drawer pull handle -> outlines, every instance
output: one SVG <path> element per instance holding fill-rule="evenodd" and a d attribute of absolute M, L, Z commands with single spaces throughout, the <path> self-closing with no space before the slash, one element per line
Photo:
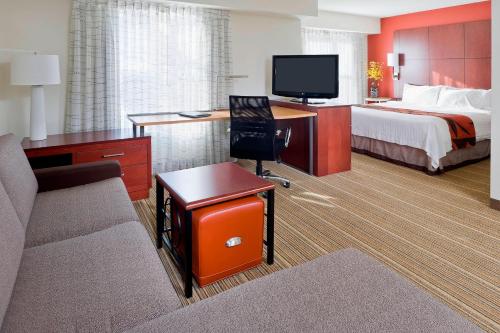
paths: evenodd
<path fill-rule="evenodd" d="M 242 239 L 239 237 L 234 237 L 229 239 L 225 242 L 225 246 L 229 248 L 237 246 L 241 244 L 242 243 Z"/>
<path fill-rule="evenodd" d="M 116 157 L 125 156 L 125 153 L 117 153 L 115 154 L 103 155 L 102 158 L 109 158 Z"/>

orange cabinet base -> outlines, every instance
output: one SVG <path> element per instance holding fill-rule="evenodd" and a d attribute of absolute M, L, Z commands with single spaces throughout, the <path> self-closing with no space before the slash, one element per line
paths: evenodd
<path fill-rule="evenodd" d="M 264 223 L 264 202 L 257 196 L 246 197 L 194 210 L 192 223 L 193 237 L 193 274 L 200 287 L 201 287 L 258 265 L 262 262 Z"/>

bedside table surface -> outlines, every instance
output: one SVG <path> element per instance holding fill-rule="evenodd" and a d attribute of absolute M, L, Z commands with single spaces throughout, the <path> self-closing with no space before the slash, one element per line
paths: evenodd
<path fill-rule="evenodd" d="M 390 101 L 393 99 L 390 97 L 375 97 L 377 98 L 372 97 L 368 97 L 364 99 L 366 100 L 364 101 L 371 102 L 381 102 Z"/>

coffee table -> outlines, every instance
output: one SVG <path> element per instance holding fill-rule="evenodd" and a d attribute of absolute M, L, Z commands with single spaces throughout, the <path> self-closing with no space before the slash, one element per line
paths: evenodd
<path fill-rule="evenodd" d="M 218 164 L 164 173 L 156 174 L 156 181 L 157 247 L 162 248 L 165 244 L 183 274 L 185 296 L 189 299 L 192 295 L 192 211 L 199 208 L 260 193 L 267 193 L 266 239 L 264 243 L 267 248 L 267 262 L 270 266 L 274 261 L 274 184 L 260 178 L 234 163 L 228 162 Z M 178 205 L 184 212 L 185 233 L 183 237 L 184 253 L 183 259 L 176 255 L 172 245 L 165 233 L 169 231 L 165 228 L 166 210 L 166 203 L 163 190 L 167 190 L 169 194 L 170 212 L 172 212 L 173 205 Z M 173 221 L 172 214 L 169 221 Z"/>

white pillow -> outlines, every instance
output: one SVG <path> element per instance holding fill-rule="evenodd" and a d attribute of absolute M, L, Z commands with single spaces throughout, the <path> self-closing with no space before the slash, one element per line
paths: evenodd
<path fill-rule="evenodd" d="M 487 90 L 479 89 L 471 89 L 469 96 L 469 101 L 473 107 L 480 109 L 484 109 L 491 110 L 492 108 L 492 91 L 491 89 Z"/>
<path fill-rule="evenodd" d="M 407 103 L 422 105 L 435 105 L 437 104 L 441 88 L 441 86 L 418 86 L 407 84 L 405 84 L 404 87 L 402 99 L 402 102 Z"/>
<path fill-rule="evenodd" d="M 468 108 L 472 107 L 468 95 L 471 92 L 463 89 L 453 89 L 443 88 L 440 93 L 437 105 L 441 107 L 460 108 Z"/>
<path fill-rule="evenodd" d="M 463 89 L 451 87 L 443 87 L 439 96 L 438 106 L 449 107 L 455 107 L 459 108 L 470 107 L 478 109 L 484 109 L 491 110 L 491 90 L 475 89 Z"/>

